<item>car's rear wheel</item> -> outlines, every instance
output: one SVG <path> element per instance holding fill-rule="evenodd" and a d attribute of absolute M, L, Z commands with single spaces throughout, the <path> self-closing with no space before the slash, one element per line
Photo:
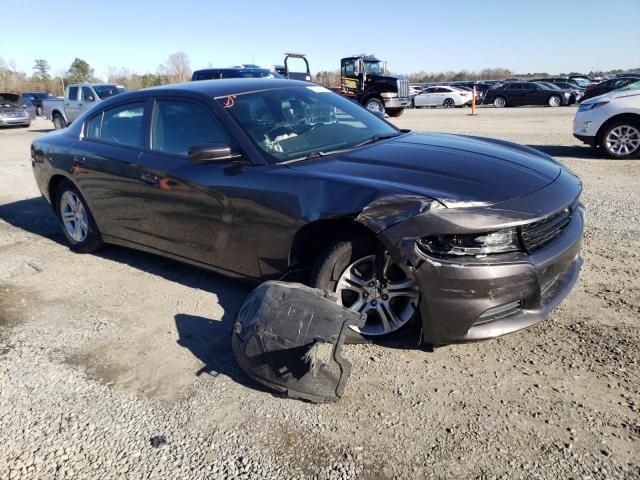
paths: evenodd
<path fill-rule="evenodd" d="M 444 100 L 443 105 L 444 108 L 451 108 L 455 107 L 455 103 L 453 99 L 452 98 L 448 98 Z"/>
<path fill-rule="evenodd" d="M 419 291 L 414 278 L 392 262 L 391 257 L 381 251 L 374 240 L 355 236 L 334 242 L 319 259 L 312 274 L 310 283 L 313 287 L 336 292 L 339 298 L 339 303 L 352 310 L 367 314 L 366 324 L 360 328 L 354 328 L 348 337 L 349 342 L 368 340 L 395 334 L 411 323 L 417 312 L 419 296 Z"/>
<path fill-rule="evenodd" d="M 506 100 L 504 97 L 500 96 L 497 97 L 496 96 L 493 102 L 494 107 L 498 108 L 502 108 L 506 106 Z"/>
<path fill-rule="evenodd" d="M 548 100 L 548 105 L 551 107 L 557 107 L 561 106 L 562 102 L 561 98 L 560 97 L 556 95 L 552 95 Z"/>
<path fill-rule="evenodd" d="M 56 113 L 57 114 L 54 114 L 52 119 L 54 126 L 56 130 L 64 129 L 66 127 L 66 123 L 63 118 L 60 114 Z"/>
<path fill-rule="evenodd" d="M 622 119 L 613 123 L 606 128 L 602 134 L 600 144 L 607 156 L 620 159 L 640 157 L 640 122 L 635 122 L 631 120 Z"/>
<path fill-rule="evenodd" d="M 38 106 L 36 109 L 36 115 L 38 116 L 42 116 L 43 112 L 43 108 L 42 106 Z"/>
<path fill-rule="evenodd" d="M 61 182 L 56 190 L 55 201 L 55 208 L 59 223 L 66 238 L 72 250 L 82 253 L 89 253 L 98 250 L 103 244 L 101 235 L 94 221 L 86 202 L 76 187 L 68 179 Z"/>

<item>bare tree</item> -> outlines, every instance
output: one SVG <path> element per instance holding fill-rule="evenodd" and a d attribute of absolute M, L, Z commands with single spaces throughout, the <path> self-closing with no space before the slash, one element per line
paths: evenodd
<path fill-rule="evenodd" d="M 173 82 L 185 82 L 189 80 L 192 72 L 189 57 L 185 52 L 177 52 L 170 55 L 167 59 L 164 64 L 160 65 L 158 69 L 158 74 L 166 76 Z"/>

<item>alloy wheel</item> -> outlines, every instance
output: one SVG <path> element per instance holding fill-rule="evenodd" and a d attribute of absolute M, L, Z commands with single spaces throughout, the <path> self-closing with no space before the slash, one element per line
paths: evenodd
<path fill-rule="evenodd" d="M 87 212 L 82 202 L 74 192 L 68 190 L 64 192 L 60 200 L 60 204 L 59 208 L 62 221 L 65 229 L 70 238 L 79 243 L 83 242 L 87 238 L 88 230 L 88 219 Z"/>
<path fill-rule="evenodd" d="M 494 99 L 494 103 L 493 101 L 495 107 L 500 108 L 504 107 L 506 103 L 506 100 L 502 97 L 498 97 Z"/>
<path fill-rule="evenodd" d="M 381 275 L 377 273 L 376 255 L 370 255 L 357 260 L 347 267 L 338 280 L 336 290 L 341 304 L 351 310 L 367 314 L 367 321 L 362 328 L 352 327 L 355 331 L 368 336 L 377 336 L 392 333 L 406 324 L 415 314 L 419 297 L 419 292 L 414 279 L 409 277 L 401 268 L 391 262 L 391 258 L 386 255 L 381 268 Z"/>
<path fill-rule="evenodd" d="M 640 131 L 635 127 L 628 125 L 621 125 L 612 129 L 607 135 L 605 141 L 605 145 L 608 151 L 613 155 L 621 157 L 630 155 L 637 151 L 640 146 Z"/>
<path fill-rule="evenodd" d="M 554 107 L 559 107 L 561 103 L 560 98 L 556 96 L 552 96 L 549 100 L 549 106 Z"/>
<path fill-rule="evenodd" d="M 453 100 L 449 98 L 447 99 L 445 99 L 443 106 L 446 108 L 451 108 L 455 106 L 455 104 Z"/>

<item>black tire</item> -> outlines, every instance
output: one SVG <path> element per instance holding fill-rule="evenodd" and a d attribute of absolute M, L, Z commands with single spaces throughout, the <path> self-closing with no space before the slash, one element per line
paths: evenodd
<path fill-rule="evenodd" d="M 66 122 L 65 122 L 63 117 L 58 113 L 54 113 L 52 119 L 54 126 L 55 130 L 60 130 L 66 128 Z"/>
<path fill-rule="evenodd" d="M 43 108 L 42 106 L 38 106 L 36 109 L 36 115 L 38 116 L 42 116 L 43 112 Z"/>
<path fill-rule="evenodd" d="M 503 108 L 506 106 L 507 102 L 506 103 L 506 98 L 502 96 L 496 96 L 493 101 L 493 104 L 495 108 Z"/>
<path fill-rule="evenodd" d="M 446 108 L 453 108 L 457 105 L 455 105 L 455 101 L 451 98 L 446 98 L 443 102 L 443 107 Z"/>
<path fill-rule="evenodd" d="M 71 249 L 79 253 L 88 253 L 95 252 L 103 246 L 103 241 L 86 201 L 74 184 L 68 180 L 63 180 L 58 186 L 55 193 L 54 202 L 54 207 L 55 213 L 62 231 Z M 62 219 L 61 205 L 63 196 L 67 192 L 71 192 L 82 204 L 82 206 L 86 212 L 87 220 L 86 237 L 80 241 L 73 238 L 67 230 Z"/>
<path fill-rule="evenodd" d="M 607 140 L 614 130 L 621 129 L 628 135 L 629 135 L 634 139 L 639 139 L 640 135 L 640 121 L 632 118 L 622 118 L 609 124 L 604 128 L 599 136 L 599 140 L 598 142 L 601 150 L 607 157 L 617 159 L 631 159 L 640 158 L 640 146 L 638 146 L 633 150 L 628 153 L 618 153 L 615 149 L 614 144 L 612 144 Z"/>
<path fill-rule="evenodd" d="M 556 95 L 553 95 L 549 97 L 547 104 L 551 107 L 558 107 L 562 106 L 562 100 L 560 96 Z"/>
<path fill-rule="evenodd" d="M 360 259 L 373 255 L 378 255 L 382 252 L 373 238 L 360 235 L 347 235 L 335 241 L 325 249 L 316 262 L 309 281 L 310 286 L 324 290 L 335 292 L 337 288 L 339 279 L 347 267 Z M 375 339 L 386 340 L 405 335 L 410 332 L 415 323 L 415 314 L 414 318 L 398 329 L 391 333 L 382 335 L 368 336 L 350 329 L 346 337 L 346 343 L 367 343 Z"/>
<path fill-rule="evenodd" d="M 400 108 L 396 109 L 387 109 L 386 113 L 390 116 L 388 117 L 392 117 L 396 118 L 401 116 L 404 112 L 404 108 Z"/>
<path fill-rule="evenodd" d="M 385 113 L 385 108 L 384 103 L 379 99 L 374 97 L 367 99 L 364 103 L 364 105 L 367 110 L 374 111 L 379 111 L 383 113 Z"/>

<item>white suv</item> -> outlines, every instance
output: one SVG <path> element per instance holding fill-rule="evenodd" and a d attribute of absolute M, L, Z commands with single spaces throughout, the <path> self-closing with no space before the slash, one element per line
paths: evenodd
<path fill-rule="evenodd" d="M 640 154 L 640 82 L 636 82 L 625 87 L 587 100 L 580 104 L 573 123 L 573 133 L 576 138 L 594 147 L 600 147 L 606 155 L 615 158 L 637 158 Z"/>

